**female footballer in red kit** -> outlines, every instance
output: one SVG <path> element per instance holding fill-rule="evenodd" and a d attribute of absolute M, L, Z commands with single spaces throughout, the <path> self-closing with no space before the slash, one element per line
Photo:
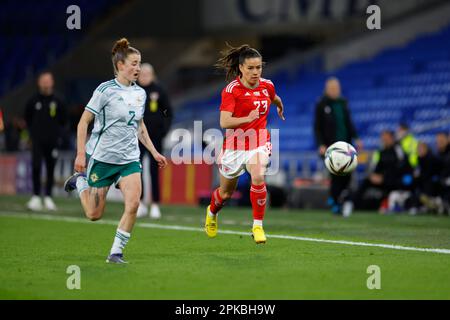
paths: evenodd
<path fill-rule="evenodd" d="M 226 201 L 230 199 L 237 185 L 239 177 L 247 171 L 251 176 L 250 198 L 253 212 L 252 237 L 257 244 L 267 242 L 263 227 L 263 222 L 266 204 L 266 194 L 265 175 L 271 153 L 270 135 L 266 127 L 269 110 L 272 103 L 276 105 L 279 117 L 284 120 L 282 100 L 276 94 L 274 84 L 269 80 L 261 77 L 263 65 L 262 56 L 258 51 L 245 44 L 236 48 L 230 47 L 217 62 L 217 67 L 226 71 L 227 81 L 231 81 L 222 91 L 222 99 L 220 107 L 220 127 L 227 129 L 221 153 L 218 158 L 218 163 L 220 175 L 220 186 L 213 192 L 210 205 L 207 207 L 205 229 L 208 236 L 212 238 L 217 235 L 218 227 L 218 213 L 223 207 Z"/>

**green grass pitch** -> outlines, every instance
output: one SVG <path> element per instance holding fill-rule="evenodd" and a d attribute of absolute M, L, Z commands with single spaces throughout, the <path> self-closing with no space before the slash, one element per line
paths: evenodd
<path fill-rule="evenodd" d="M 450 249 L 450 217 L 393 215 L 384 216 L 373 213 L 357 213 L 346 219 L 335 217 L 325 211 L 268 209 L 264 225 L 269 241 L 264 245 L 255 245 L 250 235 L 251 208 L 225 208 L 220 215 L 218 237 L 210 240 L 201 230 L 206 209 L 177 206 L 162 207 L 163 218 L 156 222 L 149 219 L 140 219 L 125 250 L 125 257 L 130 263 L 126 265 L 112 265 L 104 263 L 113 240 L 116 227 L 112 222 L 119 220 L 123 204 L 111 202 L 107 204 L 103 223 L 84 220 L 78 199 L 59 198 L 55 201 L 59 208 L 57 213 L 28 213 L 25 208 L 27 197 L 0 196 L 0 299 L 262 299 L 450 299 L 450 254 L 414 251 L 290 239 L 270 238 L 271 234 L 383 244 L 392 244 L 412 247 Z M 66 268 L 71 265 L 78 265 L 81 271 L 81 290 L 68 290 Z M 367 268 L 371 265 L 379 265 L 381 273 L 381 289 L 367 289 Z M 185 230 L 163 229 L 164 226 L 192 227 Z M 245 234 L 220 233 L 220 230 L 239 231 Z"/>

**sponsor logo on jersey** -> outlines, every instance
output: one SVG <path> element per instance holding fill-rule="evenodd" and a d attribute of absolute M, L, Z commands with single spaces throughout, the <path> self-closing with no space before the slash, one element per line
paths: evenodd
<path fill-rule="evenodd" d="M 260 96 L 260 92 L 259 91 L 255 91 L 254 94 L 256 96 Z"/>
<path fill-rule="evenodd" d="M 250 96 L 252 95 L 248 92 L 246 92 L 245 96 Z"/>

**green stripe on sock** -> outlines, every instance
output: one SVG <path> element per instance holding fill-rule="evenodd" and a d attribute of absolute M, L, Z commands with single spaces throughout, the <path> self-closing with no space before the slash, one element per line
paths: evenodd
<path fill-rule="evenodd" d="M 116 232 L 116 237 L 117 237 L 122 240 L 129 240 L 129 237 L 127 237 L 124 235 L 117 233 Z"/>

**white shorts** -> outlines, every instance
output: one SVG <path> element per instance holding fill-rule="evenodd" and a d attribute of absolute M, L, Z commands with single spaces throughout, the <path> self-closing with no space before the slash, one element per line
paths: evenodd
<path fill-rule="evenodd" d="M 221 151 L 217 162 L 219 170 L 222 176 L 228 179 L 232 179 L 240 176 L 246 172 L 246 166 L 255 154 L 261 153 L 270 158 L 272 146 L 269 141 L 265 146 L 261 146 L 253 150 L 232 150 L 226 149 Z"/>

